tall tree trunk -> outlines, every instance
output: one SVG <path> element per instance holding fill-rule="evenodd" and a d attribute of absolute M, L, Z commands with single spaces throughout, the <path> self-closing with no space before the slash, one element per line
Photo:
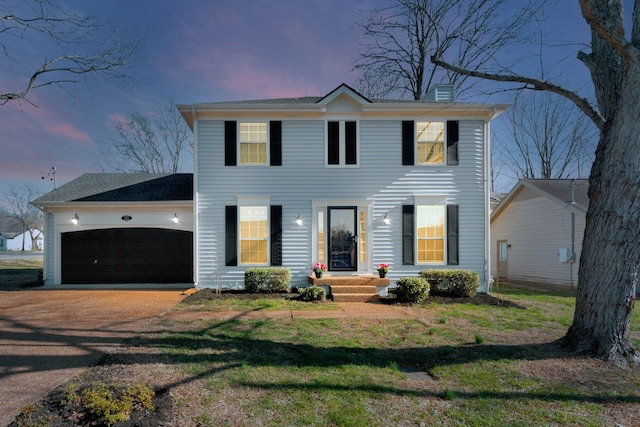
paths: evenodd
<path fill-rule="evenodd" d="M 632 345 L 630 339 L 630 316 L 635 303 L 637 278 L 640 262 L 640 135 L 636 127 L 640 113 L 640 65 L 636 60 L 626 64 L 621 81 L 620 94 L 613 113 L 602 130 L 599 144 L 590 178 L 589 198 L 590 202 L 586 221 L 585 238 L 580 261 L 579 280 L 573 324 L 564 339 L 565 344 L 574 351 L 594 354 L 620 366 L 640 363 L 640 354 Z"/>

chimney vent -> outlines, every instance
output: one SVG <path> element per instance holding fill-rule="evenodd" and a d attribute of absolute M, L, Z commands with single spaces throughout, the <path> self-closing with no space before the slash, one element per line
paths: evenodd
<path fill-rule="evenodd" d="M 449 103 L 454 102 L 454 86 L 450 84 L 437 84 L 430 88 L 422 99 L 423 102 L 445 102 Z"/>

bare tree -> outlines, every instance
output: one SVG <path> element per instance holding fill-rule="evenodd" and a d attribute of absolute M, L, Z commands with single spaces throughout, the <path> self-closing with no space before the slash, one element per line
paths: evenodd
<path fill-rule="evenodd" d="M 587 173 L 591 164 L 597 138 L 596 129 L 586 116 L 576 109 L 572 103 L 546 92 L 518 92 L 512 107 L 506 114 L 508 122 L 508 131 L 506 135 L 498 136 L 494 142 L 500 147 L 500 160 L 518 178 L 530 178 L 553 179 L 572 177 L 582 178 Z"/>
<path fill-rule="evenodd" d="M 107 154 L 107 164 L 113 169 L 125 172 L 176 173 L 186 158 L 192 156 L 192 137 L 191 132 L 178 111 L 173 101 L 168 101 L 157 113 L 147 116 L 137 112 L 131 113 L 125 121 L 115 123 L 112 129 L 113 133 L 106 148 Z"/>
<path fill-rule="evenodd" d="M 8 61 L 3 61 L 4 67 L 15 73 L 21 72 L 24 82 L 21 87 L 0 89 L 0 106 L 16 100 L 23 100 L 30 102 L 28 96 L 33 90 L 47 86 L 56 86 L 67 90 L 68 86 L 90 76 L 101 76 L 111 79 L 121 79 L 127 76 L 120 70 L 128 64 L 138 47 L 138 41 L 122 40 L 118 32 L 106 33 L 106 27 L 93 19 L 64 9 L 59 3 L 49 0 L 24 0 L 14 3 L 3 0 L 0 3 L 0 54 L 4 54 Z M 24 40 L 28 41 L 31 48 L 36 49 L 40 46 L 46 46 L 46 51 L 42 51 L 40 59 L 33 63 L 25 59 Z"/>
<path fill-rule="evenodd" d="M 547 80 L 509 73 L 491 73 L 458 66 L 436 56 L 431 59 L 435 64 L 464 75 L 502 82 L 514 82 L 528 88 L 553 92 L 570 100 L 592 120 L 599 130 L 599 140 L 589 180 L 589 207 L 580 262 L 576 306 L 573 322 L 563 340 L 564 344 L 573 351 L 596 355 L 621 366 L 640 365 L 640 354 L 630 341 L 630 318 L 635 302 L 636 288 L 640 266 L 640 240 L 637 233 L 640 219 L 640 135 L 638 120 L 640 113 L 640 0 L 635 0 L 631 22 L 631 35 L 627 38 L 623 16 L 623 0 L 578 0 L 582 15 L 591 29 L 591 53 L 578 52 L 577 56 L 590 71 L 597 102 L 597 107 L 577 93 Z"/>
<path fill-rule="evenodd" d="M 364 40 L 353 69 L 363 72 L 356 85 L 367 96 L 386 98 L 393 94 L 403 97 L 410 96 L 415 100 L 420 100 L 432 84 L 441 83 L 453 84 L 458 95 L 464 93 L 467 76 L 436 66 L 429 61 L 431 55 L 443 58 L 454 58 L 463 66 L 474 64 L 483 64 L 494 59 L 497 51 L 520 36 L 522 27 L 535 15 L 530 7 L 515 8 L 513 0 L 391 0 L 388 7 L 373 10 L 365 21 L 359 24 Z M 513 18 L 508 22 L 503 18 L 508 14 Z"/>
<path fill-rule="evenodd" d="M 5 200 L 7 208 L 5 210 L 7 219 L 19 223 L 23 232 L 28 232 L 32 242 L 32 250 L 40 250 L 37 239 L 41 236 L 43 227 L 41 211 L 29 203 L 35 199 L 37 194 L 33 188 L 29 187 L 23 189 L 19 189 L 15 188 L 8 191 L 5 195 Z M 22 250 L 25 251 L 25 242 L 23 238 L 22 246 Z"/>

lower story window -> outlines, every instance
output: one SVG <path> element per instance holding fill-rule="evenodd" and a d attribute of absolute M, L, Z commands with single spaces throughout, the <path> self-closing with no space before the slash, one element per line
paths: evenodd
<path fill-rule="evenodd" d="M 240 264 L 264 265 L 268 264 L 268 238 L 269 234 L 268 221 L 268 208 L 265 206 L 248 206 L 239 208 L 240 239 Z"/>
<path fill-rule="evenodd" d="M 417 263 L 445 263 L 445 205 L 418 205 L 416 209 L 417 245 Z"/>

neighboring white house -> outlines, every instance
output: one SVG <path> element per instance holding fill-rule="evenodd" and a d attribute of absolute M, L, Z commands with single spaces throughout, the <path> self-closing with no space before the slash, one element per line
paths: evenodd
<path fill-rule="evenodd" d="M 11 238 L 8 237 L 3 240 L 6 240 L 5 244 L 6 250 L 13 251 L 31 250 L 35 250 L 31 236 L 31 232 L 36 237 L 37 246 L 37 250 L 42 250 L 44 243 L 44 237 L 41 231 L 36 229 L 31 231 L 33 232 L 26 231 L 22 233 L 17 234 Z M 2 245 L 0 241 L 0 250 L 2 250 Z M 1 235 L 0 239 L 2 239 Z"/>
<path fill-rule="evenodd" d="M 492 272 L 495 279 L 500 281 L 534 283 L 568 286 L 577 286 L 578 270 L 588 204 L 588 181 L 584 179 L 566 179 L 552 180 L 522 179 L 516 185 L 501 201 L 492 212 L 491 219 Z"/>
<path fill-rule="evenodd" d="M 312 263 L 321 262 L 328 266 L 327 276 L 368 276 L 375 272 L 375 264 L 386 263 L 391 267 L 388 277 L 393 281 L 428 268 L 461 268 L 478 272 L 481 282 L 480 291 L 486 290 L 489 278 L 489 122 L 507 106 L 452 102 L 451 87 L 437 88 L 451 94 L 444 102 L 370 100 L 343 84 L 325 96 L 183 105 L 178 108 L 194 133 L 194 174 L 163 175 L 143 174 L 87 174 L 32 202 L 45 212 L 45 283 L 130 283 L 180 281 L 193 283 L 198 287 L 243 287 L 245 269 L 260 266 L 284 266 L 292 271 L 292 286 L 306 286 Z M 190 273 L 171 276 L 170 270 Z"/>
<path fill-rule="evenodd" d="M 365 275 L 374 273 L 376 263 L 388 263 L 391 267 L 388 277 L 393 281 L 403 276 L 414 276 L 421 270 L 429 268 L 462 268 L 479 272 L 482 290 L 486 289 L 489 272 L 489 121 L 505 110 L 506 106 L 452 102 L 452 95 L 445 102 L 370 100 L 343 84 L 325 96 L 180 105 L 179 109 L 194 133 L 194 201 L 196 283 L 198 287 L 241 287 L 246 267 L 283 266 L 291 269 L 293 286 L 306 286 L 312 263 L 321 262 L 328 266 L 328 275 Z"/>
<path fill-rule="evenodd" d="M 17 220 L 9 219 L 2 222 L 0 226 L 0 251 L 10 251 L 35 250 L 32 240 L 30 231 L 24 231 L 22 226 Z M 37 241 L 37 249 L 42 251 L 43 245 L 43 235 L 41 231 L 37 229 L 31 230 Z"/>
<path fill-rule="evenodd" d="M 0 251 L 6 251 L 7 249 L 7 244 L 8 240 L 13 238 L 14 236 L 15 238 L 16 233 L 11 232 L 2 230 L 0 230 Z"/>

